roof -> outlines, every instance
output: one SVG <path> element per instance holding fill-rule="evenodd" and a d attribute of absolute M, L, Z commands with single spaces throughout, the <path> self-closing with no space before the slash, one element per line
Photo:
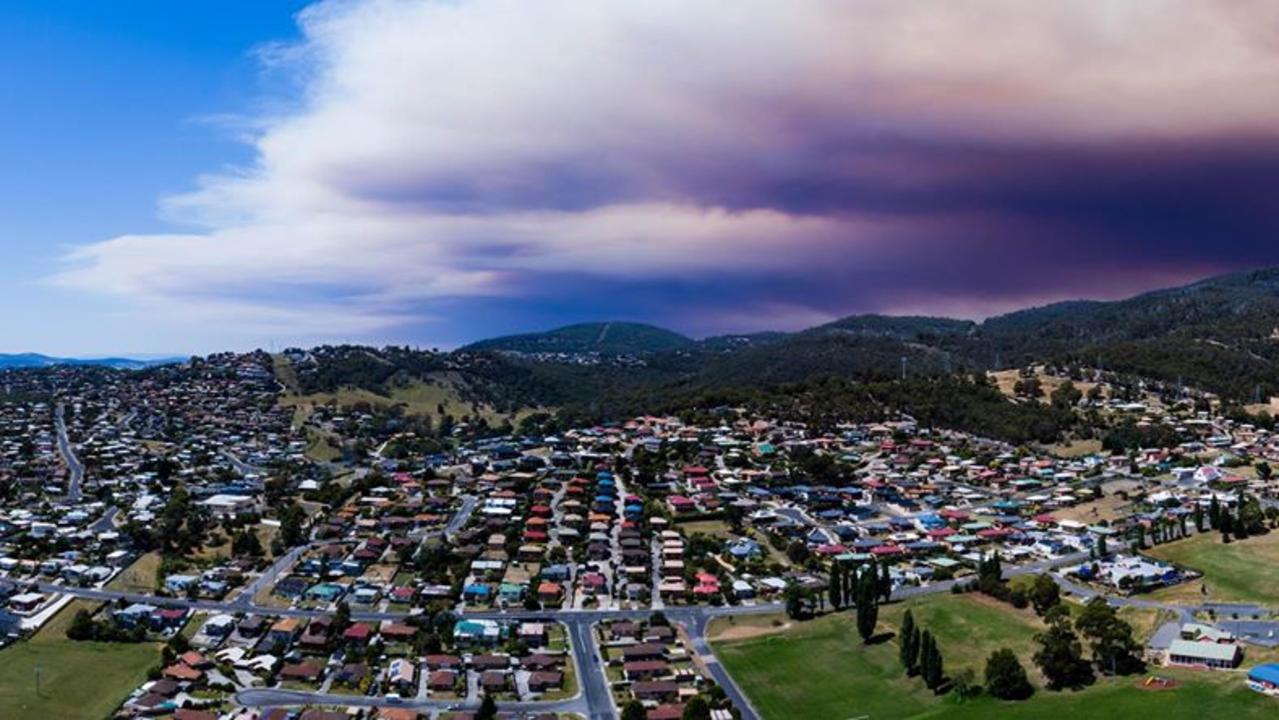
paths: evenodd
<path fill-rule="evenodd" d="M 1237 645 L 1206 642 L 1189 641 L 1177 639 L 1173 641 L 1169 648 L 1169 656 L 1176 656 L 1221 661 L 1233 661 L 1237 655 L 1238 649 Z"/>
<path fill-rule="evenodd" d="M 1249 672 L 1249 678 L 1256 681 L 1269 683 L 1275 685 L 1279 685 L 1279 663 L 1263 664 L 1253 668 Z"/>

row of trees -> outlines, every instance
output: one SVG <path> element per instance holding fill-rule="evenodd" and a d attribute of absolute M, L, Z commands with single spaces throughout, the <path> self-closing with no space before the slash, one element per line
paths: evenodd
<path fill-rule="evenodd" d="M 911 611 L 907 610 L 903 618 L 899 639 L 899 653 L 902 664 L 908 676 L 920 676 L 928 689 L 938 693 L 945 682 L 944 660 L 935 639 L 928 630 L 922 630 L 915 622 Z"/>

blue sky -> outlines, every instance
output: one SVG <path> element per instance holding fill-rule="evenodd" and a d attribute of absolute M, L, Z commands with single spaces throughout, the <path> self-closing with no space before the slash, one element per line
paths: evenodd
<path fill-rule="evenodd" d="M 739 0 L 725 17 L 721 3 L 680 0 L 337 0 L 0 2 L 0 336 L 0 352 L 35 351 L 69 355 L 193 353 L 349 341 L 446 347 L 491 335 L 601 319 L 644 320 L 696 335 L 805 327 L 854 313 L 930 314 L 975 318 L 1064 298 L 1114 298 L 1236 269 L 1279 264 L 1279 49 L 1265 28 L 1279 27 L 1279 5 L 1270 0 L 1069 0 L 944 2 Z"/>
<path fill-rule="evenodd" d="M 185 349 L 125 329 L 135 319 L 110 319 L 104 329 L 99 312 L 112 301 L 95 295 L 51 289 L 38 282 L 58 270 L 62 248 L 128 233 L 169 229 L 158 206 L 161 198 L 190 188 L 199 174 L 229 163 L 247 162 L 252 152 L 217 118 L 249 109 L 270 91 L 270 80 L 250 52 L 260 43 L 297 36 L 293 16 L 304 2 L 212 0 L 102 2 L 96 0 L 0 1 L 0 63 L 7 69 L 0 78 L 0 251 L 0 304 L 6 318 L 0 351 L 96 352 L 162 352 Z"/>

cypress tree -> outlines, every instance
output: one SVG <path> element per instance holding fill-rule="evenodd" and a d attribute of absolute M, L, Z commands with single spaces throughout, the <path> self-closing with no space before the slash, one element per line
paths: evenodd
<path fill-rule="evenodd" d="M 914 674 L 918 660 L 917 629 L 915 625 L 912 612 L 908 609 L 904 614 L 899 639 L 899 654 L 902 665 L 908 675 Z"/>
<path fill-rule="evenodd" d="M 878 577 L 873 566 L 866 568 L 860 575 L 858 585 L 856 613 L 857 629 L 865 644 L 873 637 L 878 617 Z"/>
<path fill-rule="evenodd" d="M 835 560 L 831 567 L 828 585 L 828 596 L 830 605 L 833 610 L 839 610 L 843 605 L 843 573 L 842 564 Z"/>
<path fill-rule="evenodd" d="M 933 662 L 933 657 L 931 649 L 933 645 L 933 640 L 930 632 L 924 629 L 920 638 L 918 668 L 919 674 L 927 686 L 932 676 L 931 666 Z"/>

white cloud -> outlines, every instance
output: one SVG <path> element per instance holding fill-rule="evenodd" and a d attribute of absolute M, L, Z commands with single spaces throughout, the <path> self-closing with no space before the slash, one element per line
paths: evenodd
<path fill-rule="evenodd" d="M 904 218 L 852 211 L 802 216 L 773 201 L 791 183 L 809 178 L 882 175 L 885 184 L 906 183 L 947 170 L 911 167 L 868 151 L 882 136 L 1007 143 L 1079 142 L 1267 131 L 1279 121 L 1279 63 L 1268 31 L 1279 19 L 1274 3 L 1189 0 L 1102 2 L 1000 0 L 953 2 L 740 0 L 736 2 L 525 0 L 323 2 L 301 13 L 302 42 L 264 48 L 263 61 L 296 74 L 300 94 L 283 114 L 248 119 L 258 158 L 249 168 L 202 177 L 197 191 L 167 200 L 166 209 L 200 228 L 185 234 L 123 236 L 77 248 L 54 283 L 131 299 L 178 317 L 366 334 L 426 318 L 437 299 L 531 292 L 527 277 L 569 271 L 619 278 L 672 277 L 713 270 L 748 273 L 798 270 L 836 255 L 852 265 L 898 251 Z"/>

